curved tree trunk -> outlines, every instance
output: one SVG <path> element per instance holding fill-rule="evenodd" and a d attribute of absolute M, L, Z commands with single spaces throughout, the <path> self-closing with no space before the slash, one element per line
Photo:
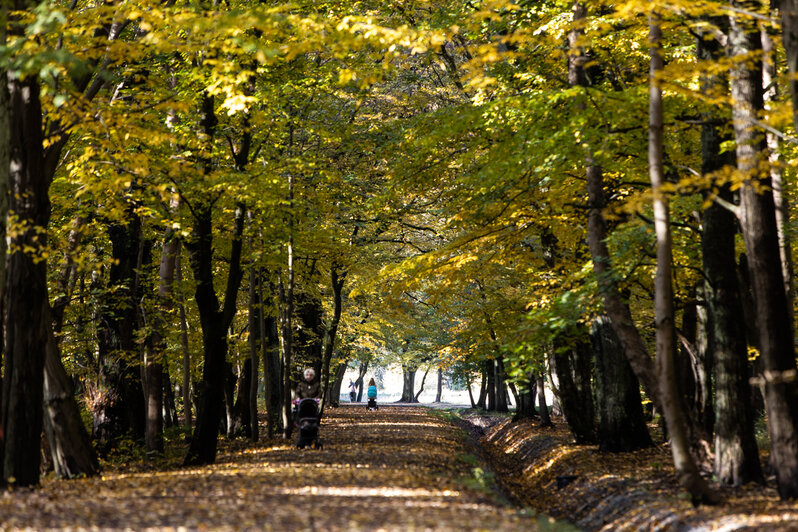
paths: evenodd
<path fill-rule="evenodd" d="M 83 476 L 92 476 L 99 473 L 100 467 L 88 433 L 81 418 L 79 408 L 75 399 L 72 381 L 61 363 L 61 356 L 52 330 L 48 325 L 45 359 L 44 388 L 44 423 L 56 476 L 68 478 Z"/>

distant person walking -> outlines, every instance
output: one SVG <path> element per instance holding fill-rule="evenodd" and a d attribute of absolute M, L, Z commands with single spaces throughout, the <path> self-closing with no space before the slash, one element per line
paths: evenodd
<path fill-rule="evenodd" d="M 350 402 L 354 403 L 356 399 L 357 393 L 356 394 L 357 386 L 350 378 L 349 389 L 350 389 L 349 394 L 350 398 Z"/>
<path fill-rule="evenodd" d="M 377 398 L 377 389 L 376 384 L 373 378 L 371 378 L 368 384 L 367 394 L 368 400 L 367 409 L 372 410 L 377 410 L 376 396 Z"/>

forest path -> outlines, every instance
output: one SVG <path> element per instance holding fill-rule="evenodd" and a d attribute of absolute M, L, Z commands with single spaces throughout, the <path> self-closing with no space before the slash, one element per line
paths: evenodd
<path fill-rule="evenodd" d="M 46 480 L 38 490 L 20 490 L 0 494 L 0 529 L 107 529 L 314 530 L 534 530 L 560 527 L 544 517 L 535 518 L 507 504 L 491 487 L 484 463 L 469 448 L 464 432 L 444 416 L 419 407 L 382 406 L 378 411 L 368 411 L 361 405 L 345 405 L 327 411 L 319 430 L 325 446 L 321 450 L 301 449 L 278 439 L 253 445 L 239 441 L 223 444 L 215 465 L 195 468 L 166 467 L 159 469 L 134 464 L 122 470 L 106 471 L 100 479 Z"/>

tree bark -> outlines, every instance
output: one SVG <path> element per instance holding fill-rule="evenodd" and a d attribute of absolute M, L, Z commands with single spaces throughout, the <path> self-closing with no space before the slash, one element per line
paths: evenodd
<path fill-rule="evenodd" d="M 248 320 L 251 376 L 249 389 L 247 390 L 249 407 L 248 416 L 249 433 L 252 441 L 257 442 L 259 438 L 258 423 L 257 400 L 260 346 L 263 340 L 262 332 L 260 328 L 263 306 L 260 300 L 260 293 L 258 289 L 258 275 L 254 266 L 250 264 L 249 279 L 249 306 Z"/>
<path fill-rule="evenodd" d="M 585 363 L 584 359 L 590 360 L 590 344 L 587 340 L 576 340 L 579 344 L 573 346 L 567 345 L 559 346 L 555 344 L 553 358 L 555 370 L 559 385 L 559 401 L 567 423 L 578 444 L 592 443 L 596 441 L 594 422 L 594 413 L 592 392 L 589 372 L 586 381 L 583 372 Z"/>
<path fill-rule="evenodd" d="M 415 393 L 413 401 L 414 403 L 418 403 L 419 402 L 419 398 L 424 389 L 425 381 L 430 369 L 429 365 L 424 373 L 419 389 L 417 393 Z"/>
<path fill-rule="evenodd" d="M 145 403 L 141 369 L 134 335 L 138 305 L 137 282 L 137 268 L 142 236 L 140 220 L 133 210 L 132 204 L 127 205 L 127 224 L 111 223 L 107 229 L 112 245 L 112 257 L 114 261 L 110 268 L 107 288 L 101 300 L 98 328 L 98 361 L 100 368 L 98 379 L 98 395 L 93 402 L 93 428 L 92 435 L 102 455 L 106 454 L 115 446 L 118 439 L 130 430 L 135 438 L 144 438 L 146 422 Z"/>
<path fill-rule="evenodd" d="M 744 315 L 735 261 L 735 234 L 737 230 L 734 214 L 716 201 L 703 212 L 702 225 L 702 250 L 708 320 L 709 352 L 713 361 L 712 372 L 714 377 L 715 451 L 714 472 L 719 484 L 738 486 L 751 481 L 761 481 L 763 477 L 755 439 L 748 378 L 746 328 L 741 321 Z M 721 153 L 721 143 L 728 138 L 722 135 L 716 122 L 725 118 L 718 109 L 707 111 L 701 133 L 702 147 L 702 174 L 706 175 L 736 164 L 734 152 Z M 719 41 L 709 38 L 701 38 L 698 45 L 698 59 L 715 60 L 721 58 L 723 51 Z M 726 79 L 708 74 L 702 77 L 702 88 L 705 92 L 716 91 L 728 92 L 728 83 Z M 717 195 L 724 203 L 732 204 L 733 196 L 728 183 L 718 187 Z M 728 19 L 717 22 L 728 27 Z"/>
<path fill-rule="evenodd" d="M 18 486 L 31 486 L 39 483 L 41 436 L 43 428 L 43 406 L 44 368 L 48 326 L 46 309 L 48 303 L 46 262 L 42 254 L 47 245 L 46 230 L 50 215 L 49 182 L 43 170 L 42 135 L 42 117 L 39 82 L 36 76 L 32 75 L 24 79 L 12 79 L 10 83 L 10 210 L 21 224 L 11 241 L 6 284 L 7 305 L 2 414 L 3 480 Z"/>
<path fill-rule="evenodd" d="M 184 421 L 184 425 L 187 429 L 191 429 L 193 425 L 192 414 L 192 402 L 191 355 L 189 347 L 188 332 L 188 327 L 184 300 L 182 290 L 178 290 L 177 299 L 180 328 L 180 339 L 182 355 L 182 386 Z M 182 263 L 181 256 L 179 253 L 176 258 L 176 277 L 178 284 L 182 284 Z"/>
<path fill-rule="evenodd" d="M 776 473 L 779 494 L 784 499 L 798 498 L 798 409 L 796 373 L 793 340 L 793 326 L 789 319 L 791 302 L 786 298 L 779 251 L 778 231 L 770 175 L 759 170 L 766 153 L 763 134 L 756 127 L 757 113 L 763 109 L 762 78 L 762 65 L 758 55 L 751 56 L 760 51 L 761 38 L 755 23 L 731 18 L 730 46 L 733 63 L 731 83 L 738 169 L 744 178 L 740 192 L 739 217 L 747 252 L 749 271 L 754 300 L 762 363 L 764 367 L 765 393 L 771 449 L 771 461 Z"/>
<path fill-rule="evenodd" d="M 443 379 L 443 369 L 438 367 L 437 375 L 438 379 L 437 380 L 437 388 L 435 402 L 440 403 L 442 399 Z"/>
<path fill-rule="evenodd" d="M 554 426 L 551 420 L 545 395 L 545 382 L 542 374 L 538 374 L 536 379 L 538 400 L 539 402 L 539 406 L 540 426 L 546 428 Z"/>
<path fill-rule="evenodd" d="M 414 387 L 415 377 L 417 369 L 407 364 L 402 365 L 403 373 L 403 386 L 402 395 L 399 402 L 414 403 Z"/>
<path fill-rule="evenodd" d="M 672 245 L 670 227 L 670 215 L 668 198 L 663 189 L 665 182 L 663 164 L 663 110 L 662 91 L 659 78 L 664 67 L 660 49 L 662 37 L 659 16 L 653 12 L 649 19 L 650 27 L 649 41 L 651 61 L 649 103 L 649 150 L 648 159 L 653 201 L 654 221 L 657 246 L 657 267 L 655 281 L 655 310 L 657 357 L 662 408 L 669 433 L 674 464 L 680 483 L 691 495 L 694 502 L 714 504 L 720 501 L 700 474 L 690 450 L 687 423 L 681 405 L 680 396 L 675 373 L 676 369 L 674 357 L 676 351 L 672 279 Z"/>
<path fill-rule="evenodd" d="M 356 402 L 362 402 L 362 396 L 364 388 L 364 378 L 368 370 L 369 364 L 368 360 L 361 360 L 358 373 L 358 377 L 355 382 L 358 390 Z"/>
<path fill-rule="evenodd" d="M 165 317 L 172 308 L 172 298 L 177 256 L 180 252 L 180 240 L 171 228 L 165 233 L 159 267 L 159 283 L 157 297 L 157 310 L 152 319 L 152 351 L 146 363 L 147 385 L 146 393 L 147 399 L 145 446 L 148 453 L 163 453 L 164 448 L 163 433 L 164 422 L 163 417 L 163 361 L 165 357 L 166 345 L 165 333 L 166 325 Z M 177 203 L 173 202 L 172 208 L 177 210 Z"/>
<path fill-rule="evenodd" d="M 187 244 L 190 254 L 192 268 L 196 283 L 195 298 L 199 312 L 203 341 L 203 375 L 197 421 L 188 452 L 184 460 L 184 465 L 198 465 L 211 463 L 215 461 L 219 428 L 222 418 L 224 383 L 226 377 L 227 331 L 235 314 L 237 294 L 243 274 L 241 267 L 242 236 L 244 221 L 244 208 L 240 205 L 236 208 L 228 276 L 223 304 L 221 308 L 214 286 L 213 263 L 213 247 L 212 204 L 206 203 L 193 207 L 194 223 L 192 238 Z"/>
<path fill-rule="evenodd" d="M 650 447 L 652 443 L 645 420 L 641 400 L 639 383 L 631 368 L 620 343 L 607 317 L 599 317 L 593 323 L 591 335 L 592 349 L 595 363 L 596 383 L 596 403 L 598 407 L 598 436 L 599 450 L 607 452 L 625 452 Z"/>
<path fill-rule="evenodd" d="M 88 433 L 81 418 L 79 408 L 75 400 L 72 380 L 67 374 L 61 362 L 61 356 L 57 342 L 49 323 L 48 322 L 44 379 L 44 423 L 56 476 L 67 478 L 82 476 L 93 476 L 99 473 L 100 467 Z"/>
<path fill-rule="evenodd" d="M 324 403 L 322 404 L 321 413 L 323 413 L 325 405 L 330 402 L 334 403 L 333 406 L 338 406 L 338 396 L 328 397 L 330 374 L 330 365 L 334 349 L 337 332 L 340 321 L 342 310 L 342 293 L 347 274 L 344 270 L 339 272 L 338 266 L 333 265 L 330 272 L 333 297 L 333 313 L 329 325 L 324 332 L 322 357 L 323 363 L 321 374 L 323 378 L 322 382 L 324 387 L 323 394 Z"/>

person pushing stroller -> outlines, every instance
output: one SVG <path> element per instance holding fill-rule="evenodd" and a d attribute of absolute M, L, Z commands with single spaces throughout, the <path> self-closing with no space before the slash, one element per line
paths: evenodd
<path fill-rule="evenodd" d="M 377 389 L 376 384 L 373 378 L 371 378 L 368 384 L 367 395 L 368 399 L 367 408 L 369 410 L 377 410 L 377 405 L 376 401 L 377 393 Z"/>
<path fill-rule="evenodd" d="M 304 379 L 297 386 L 295 391 L 296 397 L 295 422 L 299 430 L 299 437 L 296 446 L 300 448 L 310 447 L 321 448 L 322 444 L 319 435 L 320 415 L 318 405 L 320 398 L 320 384 L 315 378 L 315 371 L 311 368 L 307 368 L 303 373 Z"/>

